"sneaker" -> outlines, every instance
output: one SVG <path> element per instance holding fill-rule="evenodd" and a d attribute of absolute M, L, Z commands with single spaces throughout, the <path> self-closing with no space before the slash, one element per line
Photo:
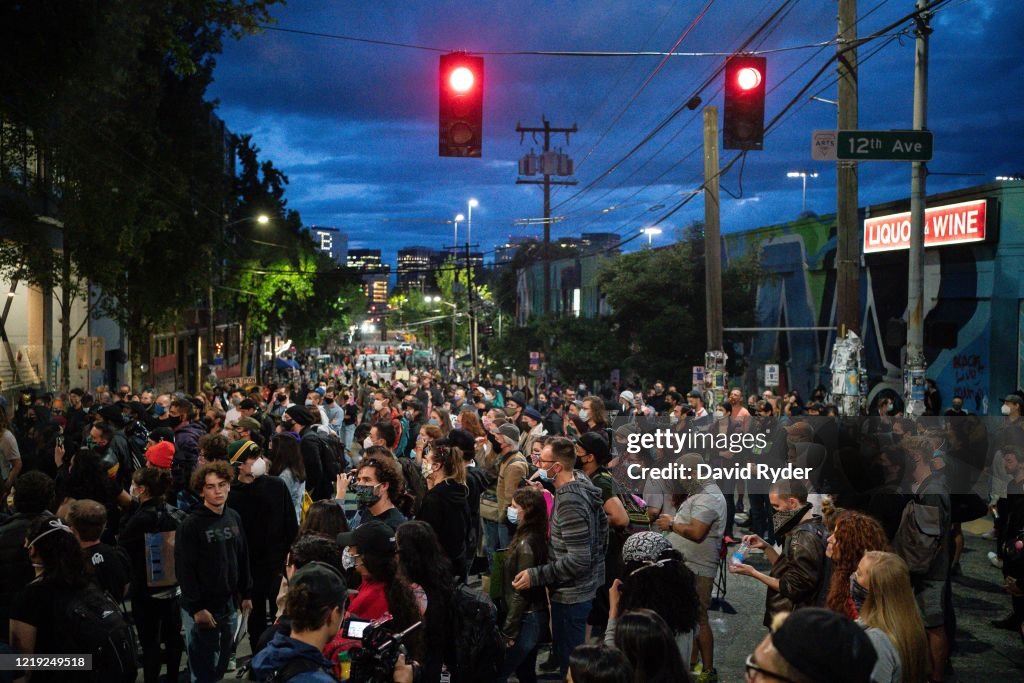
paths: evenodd
<path fill-rule="evenodd" d="M 696 683 L 718 683 L 717 669 L 713 668 L 706 671 L 702 671 L 696 679 Z"/>
<path fill-rule="evenodd" d="M 1003 563 L 1002 559 L 998 558 L 997 553 L 993 551 L 989 551 L 987 555 L 990 562 L 993 566 L 997 568 L 1002 569 Z"/>
<path fill-rule="evenodd" d="M 227 672 L 233 672 L 237 670 L 237 665 L 236 658 L 234 654 L 232 654 L 229 661 L 227 668 Z"/>
<path fill-rule="evenodd" d="M 743 526 L 745 527 L 749 525 L 749 515 L 744 512 L 737 512 L 734 516 L 734 523 L 739 526 Z"/>
<path fill-rule="evenodd" d="M 994 527 L 981 534 L 982 538 L 989 540 L 995 539 L 996 533 Z"/>

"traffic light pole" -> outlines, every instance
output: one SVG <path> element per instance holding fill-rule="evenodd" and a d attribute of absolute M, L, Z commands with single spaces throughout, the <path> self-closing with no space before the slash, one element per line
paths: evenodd
<path fill-rule="evenodd" d="M 552 180 L 550 174 L 545 173 L 543 181 L 517 180 L 517 184 L 523 184 L 544 185 L 544 231 L 543 244 L 544 294 L 543 313 L 547 315 L 550 311 L 551 285 L 550 260 L 550 248 L 551 206 L 550 201 L 551 187 L 555 185 L 570 186 L 577 185 L 576 181 L 560 181 Z M 530 133 L 544 133 L 544 141 L 543 152 L 550 152 L 550 139 L 551 133 L 565 133 L 567 140 L 570 134 L 579 132 L 575 124 L 570 128 L 555 128 L 542 116 L 543 128 L 523 127 L 517 123 L 516 130 L 519 134 Z"/>
<path fill-rule="evenodd" d="M 713 106 L 707 106 L 703 113 L 704 163 L 705 247 L 705 285 L 707 328 L 707 347 L 709 351 L 721 351 L 723 348 L 720 235 L 720 206 L 719 179 L 720 167 L 718 141 L 718 108 Z"/>
<path fill-rule="evenodd" d="M 924 396 L 925 362 L 923 344 L 923 303 L 924 265 L 923 254 L 924 240 L 926 179 L 927 171 L 924 162 L 914 161 L 912 165 L 911 210 L 911 225 L 908 276 L 907 335 L 905 369 L 905 411 L 908 416 L 917 416 L 924 412 Z M 926 130 L 927 120 L 928 37 L 931 31 L 928 14 L 925 10 L 928 0 L 916 0 L 918 14 L 916 31 L 913 130 Z"/>

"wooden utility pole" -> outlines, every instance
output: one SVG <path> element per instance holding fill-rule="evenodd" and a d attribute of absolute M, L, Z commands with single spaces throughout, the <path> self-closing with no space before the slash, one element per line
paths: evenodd
<path fill-rule="evenodd" d="M 544 227 L 543 250 L 544 284 L 544 295 L 543 314 L 550 313 L 551 286 L 550 266 L 551 188 L 554 185 L 572 186 L 578 183 L 574 181 L 567 181 L 551 180 L 551 173 L 543 173 L 544 179 L 536 181 L 530 180 L 516 180 L 517 184 L 543 185 L 544 191 Z M 551 126 L 549 121 L 542 116 L 543 127 L 524 127 L 517 124 L 516 131 L 522 135 L 526 133 L 544 133 L 543 152 L 550 152 L 550 138 L 552 133 L 564 133 L 568 142 L 569 134 L 579 132 L 575 124 L 570 128 L 556 128 Z"/>
<path fill-rule="evenodd" d="M 719 175 L 720 169 L 718 138 L 718 107 L 709 106 L 704 109 L 703 129 L 704 145 L 705 266 L 706 273 L 705 280 L 707 331 L 707 351 L 721 351 L 723 347 L 723 328 L 720 235 Z"/>
<path fill-rule="evenodd" d="M 857 162 L 853 160 L 837 160 L 837 244 L 836 260 L 837 282 L 837 323 L 841 334 L 850 329 L 860 336 L 859 291 L 860 249 L 860 230 L 858 210 L 858 189 Z M 857 18 L 856 0 L 839 0 L 837 59 L 838 89 L 837 123 L 839 130 L 858 130 L 858 79 L 857 48 L 851 48 L 857 38 L 856 22 Z"/>

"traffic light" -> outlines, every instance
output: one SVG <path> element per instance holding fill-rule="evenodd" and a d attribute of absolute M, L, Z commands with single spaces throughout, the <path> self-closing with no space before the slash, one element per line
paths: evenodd
<path fill-rule="evenodd" d="M 723 149 L 754 150 L 763 150 L 764 126 L 766 58 L 751 56 L 734 56 L 725 65 L 725 82 L 723 136 Z"/>
<path fill-rule="evenodd" d="M 440 56 L 439 89 L 439 156 L 460 157 L 481 157 L 483 112 L 483 58 L 470 56 L 460 53 L 451 53 Z"/>

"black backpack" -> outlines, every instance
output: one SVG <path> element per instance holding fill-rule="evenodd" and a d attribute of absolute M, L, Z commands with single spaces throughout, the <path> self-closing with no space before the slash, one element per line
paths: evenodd
<path fill-rule="evenodd" d="M 258 679 L 266 683 L 284 683 L 303 674 L 318 671 L 324 671 L 321 665 L 305 657 L 297 657 L 290 660 L 280 669 L 275 670 L 268 676 Z"/>
<path fill-rule="evenodd" d="M 458 643 L 452 675 L 452 683 L 469 683 L 492 680 L 497 676 L 503 662 L 505 653 L 505 643 L 499 629 L 497 610 L 489 596 L 462 584 L 454 591 L 450 605 L 451 615 L 451 642 Z"/>
<path fill-rule="evenodd" d="M 93 655 L 92 679 L 98 681 L 115 681 L 127 683 L 135 681 L 138 669 L 137 652 L 137 643 L 131 626 L 118 605 L 107 593 L 89 583 L 69 598 L 63 609 L 62 627 L 64 631 L 67 652 Z"/>

